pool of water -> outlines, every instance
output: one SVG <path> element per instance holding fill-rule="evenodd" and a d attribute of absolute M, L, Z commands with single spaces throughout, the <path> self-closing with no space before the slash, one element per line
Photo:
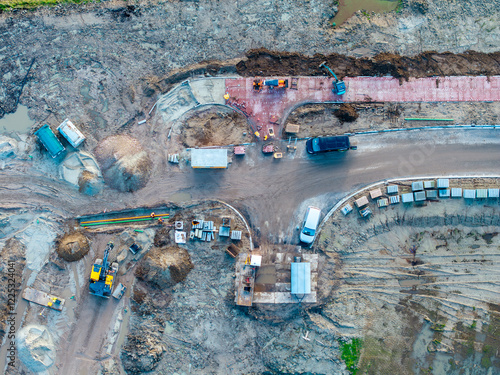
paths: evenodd
<path fill-rule="evenodd" d="M 356 11 L 361 10 L 365 10 L 368 12 L 374 12 L 381 13 L 391 11 L 396 9 L 398 5 L 399 1 L 397 0 L 339 0 L 339 6 L 338 4 L 339 11 L 333 19 L 333 21 L 337 26 L 343 23 L 353 15 Z"/>
<path fill-rule="evenodd" d="M 34 125 L 34 121 L 31 120 L 28 115 L 28 108 L 25 106 L 19 105 L 17 111 L 14 113 L 6 115 L 0 120 L 0 134 L 7 134 L 13 132 L 24 133 L 28 133 L 33 125 Z"/>

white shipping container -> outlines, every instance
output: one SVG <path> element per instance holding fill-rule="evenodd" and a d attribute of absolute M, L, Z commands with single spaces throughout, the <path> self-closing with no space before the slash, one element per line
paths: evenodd
<path fill-rule="evenodd" d="M 77 148 L 85 139 L 85 137 L 76 127 L 69 119 L 65 119 L 59 126 L 57 129 L 69 142 L 73 147 Z"/>

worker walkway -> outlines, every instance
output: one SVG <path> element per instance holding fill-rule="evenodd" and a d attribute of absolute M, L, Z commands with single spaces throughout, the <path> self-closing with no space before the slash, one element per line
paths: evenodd
<path fill-rule="evenodd" d="M 344 77 L 347 89 L 345 95 L 339 96 L 332 93 L 332 77 L 272 77 L 289 81 L 289 88 L 273 88 L 265 87 L 257 92 L 253 87 L 254 78 L 210 78 L 185 81 L 161 97 L 157 103 L 157 112 L 167 126 L 172 127 L 185 113 L 202 105 L 226 105 L 246 115 L 253 132 L 257 132 L 261 139 L 280 135 L 281 128 L 289 114 L 298 106 L 309 103 L 323 103 L 410 102 L 483 102 L 500 101 L 500 76 L 487 77 L 483 76 L 468 77 L 464 76 L 442 77 L 412 78 L 400 84 L 400 80 L 392 77 Z"/>

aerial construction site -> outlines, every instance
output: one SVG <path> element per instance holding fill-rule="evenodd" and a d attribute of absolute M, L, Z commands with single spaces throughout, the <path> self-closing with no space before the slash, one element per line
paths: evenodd
<path fill-rule="evenodd" d="M 500 375 L 500 9 L 497 1 L 400 0 L 280 1 L 151 0 L 51 1 L 4 1 L 0 5 L 0 230 L 0 371 L 6 374 L 173 374 L 478 375 Z"/>

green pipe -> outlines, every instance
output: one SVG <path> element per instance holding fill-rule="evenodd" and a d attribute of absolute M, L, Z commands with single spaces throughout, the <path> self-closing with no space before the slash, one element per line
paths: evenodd
<path fill-rule="evenodd" d="M 133 231 L 142 233 L 145 231 L 142 230 L 136 229 Z"/>
<path fill-rule="evenodd" d="M 454 121 L 454 119 L 444 119 L 426 118 L 404 118 L 405 121 Z"/>
<path fill-rule="evenodd" d="M 81 224 L 83 227 L 100 225 L 104 225 L 120 223 L 134 222 L 143 221 L 147 221 L 154 220 L 151 218 L 146 218 L 142 219 L 126 220 L 124 220 L 109 222 L 92 223 L 88 224 Z"/>

